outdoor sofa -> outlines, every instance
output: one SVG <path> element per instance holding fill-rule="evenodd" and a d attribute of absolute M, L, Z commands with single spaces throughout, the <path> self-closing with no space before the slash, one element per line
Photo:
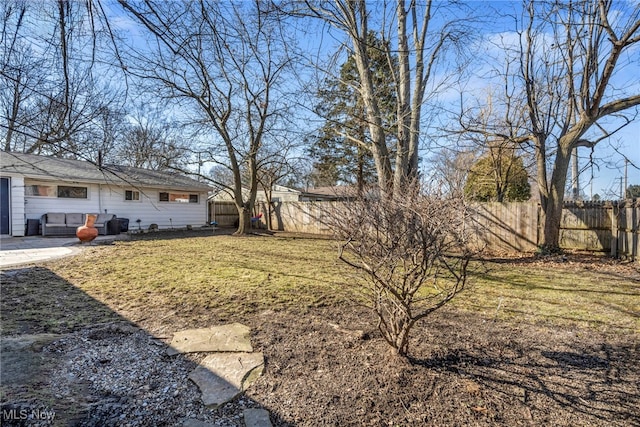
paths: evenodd
<path fill-rule="evenodd" d="M 42 236 L 75 235 L 77 227 L 84 225 L 86 218 L 86 214 L 78 213 L 45 213 L 41 218 Z M 115 219 L 115 214 L 97 214 L 97 218 L 94 225 L 98 230 L 98 235 L 106 235 L 111 227 L 108 226 L 109 222 Z"/>

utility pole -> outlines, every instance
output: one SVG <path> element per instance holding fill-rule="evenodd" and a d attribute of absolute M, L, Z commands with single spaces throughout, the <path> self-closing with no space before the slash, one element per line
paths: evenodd
<path fill-rule="evenodd" d="M 624 178 L 624 190 L 622 200 L 626 199 L 626 190 L 628 187 L 628 165 L 629 161 L 626 157 L 625 159 Z"/>
<path fill-rule="evenodd" d="M 615 179 L 620 181 L 620 200 L 624 200 L 623 183 L 624 179 L 623 177 L 619 177 Z"/>

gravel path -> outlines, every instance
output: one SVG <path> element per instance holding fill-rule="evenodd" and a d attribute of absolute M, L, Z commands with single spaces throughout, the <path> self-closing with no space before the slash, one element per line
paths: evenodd
<path fill-rule="evenodd" d="M 202 353 L 167 356 L 167 343 L 135 327 L 125 324 L 112 323 L 85 329 L 66 336 L 44 347 L 43 354 L 48 354 L 61 360 L 51 374 L 49 383 L 57 401 L 77 405 L 74 409 L 82 414 L 76 425 L 88 426 L 178 426 L 188 419 L 196 419 L 218 426 L 244 426 L 242 411 L 247 408 L 255 408 L 260 406 L 243 396 L 215 411 L 203 406 L 198 388 L 188 379 L 188 375 L 206 355 Z M 40 425 L 53 425 L 44 420 Z"/>

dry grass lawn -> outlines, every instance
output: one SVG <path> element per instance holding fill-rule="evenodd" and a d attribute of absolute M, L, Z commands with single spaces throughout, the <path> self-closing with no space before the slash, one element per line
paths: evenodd
<path fill-rule="evenodd" d="M 236 237 L 227 235 L 178 238 L 163 238 L 159 235 L 140 240 L 116 242 L 112 245 L 91 248 L 78 257 L 60 260 L 49 265 L 50 270 L 85 293 L 136 322 L 173 316 L 187 323 L 219 322 L 269 310 L 284 310 L 296 312 L 345 302 L 355 297 L 349 288 L 356 283 L 351 271 L 337 259 L 337 244 L 330 240 L 288 235 Z M 569 325 L 621 332 L 640 332 L 639 264 L 621 264 L 603 257 L 570 256 L 566 262 L 549 259 L 521 258 L 472 262 L 468 288 L 454 301 L 454 307 L 492 319 L 565 326 Z"/>

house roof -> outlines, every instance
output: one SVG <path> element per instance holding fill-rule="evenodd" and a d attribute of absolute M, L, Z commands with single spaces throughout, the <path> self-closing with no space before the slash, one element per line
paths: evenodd
<path fill-rule="evenodd" d="M 321 198 L 334 200 L 348 198 L 352 198 L 357 196 L 357 188 L 354 186 L 330 186 L 324 187 L 311 188 L 306 191 L 302 192 L 302 196 L 312 198 Z"/>
<path fill-rule="evenodd" d="M 51 180 L 52 179 L 71 182 L 80 182 L 141 187 L 152 187 L 198 191 L 208 191 L 212 188 L 205 184 L 178 173 L 163 171 L 158 171 L 118 165 L 99 165 L 85 161 L 2 151 L 0 155 L 0 174 L 16 174 L 35 179 Z"/>

